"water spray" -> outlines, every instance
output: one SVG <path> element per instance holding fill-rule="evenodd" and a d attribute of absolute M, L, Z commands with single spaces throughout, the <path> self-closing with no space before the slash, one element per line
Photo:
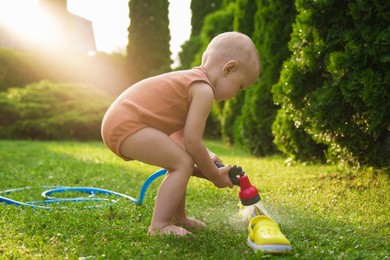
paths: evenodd
<path fill-rule="evenodd" d="M 260 215 L 265 215 L 270 217 L 269 213 L 266 210 L 264 206 L 261 202 L 261 198 L 257 189 L 254 185 L 252 185 L 248 177 L 242 167 L 238 166 L 233 166 L 229 172 L 229 177 L 233 184 L 240 187 L 239 196 L 241 204 L 238 205 L 240 209 L 239 214 L 243 221 L 248 222 L 254 217 Z M 220 163 L 216 162 L 217 167 L 223 167 L 224 165 Z"/>
<path fill-rule="evenodd" d="M 287 238 L 282 233 L 278 225 L 271 217 L 264 207 L 260 200 L 260 196 L 258 191 L 255 186 L 252 185 L 248 177 L 240 166 L 233 166 L 229 172 L 229 177 L 234 185 L 240 186 L 239 197 L 241 202 L 239 214 L 243 221 L 249 224 L 248 229 L 249 235 L 247 239 L 247 244 L 256 251 L 259 250 L 266 253 L 277 254 L 289 253 L 292 250 L 291 245 Z M 218 165 L 216 166 L 220 167 L 223 165 Z"/>

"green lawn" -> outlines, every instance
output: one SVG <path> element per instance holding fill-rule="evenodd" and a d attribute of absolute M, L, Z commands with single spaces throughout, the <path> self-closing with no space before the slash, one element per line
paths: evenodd
<path fill-rule="evenodd" d="M 157 259 L 253 259 L 262 258 L 313 259 L 390 259 L 390 184 L 388 175 L 377 173 L 371 169 L 355 174 L 347 174 L 334 166 L 294 164 L 286 167 L 283 157 L 255 158 L 244 151 L 224 146 L 220 143 L 208 141 L 208 147 L 219 154 L 225 163 L 241 165 L 260 192 L 264 205 L 281 227 L 283 232 L 292 243 L 293 251 L 290 255 L 274 256 L 256 253 L 246 245 L 247 230 L 237 218 L 238 186 L 231 189 L 217 189 L 205 180 L 191 179 L 188 189 L 188 214 L 206 221 L 208 228 L 186 238 L 162 237 L 150 237 L 146 235 L 160 178 L 151 184 L 141 207 L 122 199 L 118 203 L 94 209 L 85 209 L 85 203 L 66 203 L 56 206 L 52 210 L 36 209 L 0 204 L 0 259 Z M 97 187 L 112 190 L 138 198 L 140 187 L 148 176 L 159 169 L 136 162 L 125 162 L 115 156 L 100 142 L 79 143 L 75 142 L 0 141 L 0 191 L 28 186 L 32 189 L 7 195 L 11 198 L 24 201 L 40 200 L 41 187 L 60 185 Z"/>

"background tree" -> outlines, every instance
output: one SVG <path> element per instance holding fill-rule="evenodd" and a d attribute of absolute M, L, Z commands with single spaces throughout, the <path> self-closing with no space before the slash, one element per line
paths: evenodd
<path fill-rule="evenodd" d="M 169 71 L 172 61 L 170 57 L 170 37 L 168 13 L 169 0 L 161 0 L 157 1 L 151 0 L 131 0 L 129 3 L 130 14 L 129 39 L 127 49 L 129 83 L 131 84 L 145 78 L 161 73 Z"/>

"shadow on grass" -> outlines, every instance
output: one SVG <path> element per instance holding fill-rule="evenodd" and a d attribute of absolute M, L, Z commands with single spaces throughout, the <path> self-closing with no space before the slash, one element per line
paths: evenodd
<path fill-rule="evenodd" d="M 116 158 L 114 154 L 110 153 L 104 145 L 99 143 L 45 142 L 15 141 L 0 141 L 0 158 L 1 162 L 0 169 L 0 190 L 30 186 L 32 187 L 51 186 L 73 186 L 96 187 L 112 190 L 134 196 L 138 196 L 141 187 L 144 182 L 157 168 L 134 162 L 129 163 Z M 155 190 L 157 185 L 161 180 L 157 180 L 151 186 Z"/>

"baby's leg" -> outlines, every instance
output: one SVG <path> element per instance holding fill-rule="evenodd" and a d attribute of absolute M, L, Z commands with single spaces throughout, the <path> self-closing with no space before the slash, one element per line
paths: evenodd
<path fill-rule="evenodd" d="M 189 233 L 187 230 L 171 224 L 172 219 L 174 218 L 183 198 L 185 195 L 186 187 L 189 179 L 192 174 L 194 161 L 191 156 L 181 147 L 177 144 L 167 135 L 153 128 L 144 128 L 124 140 L 121 146 L 121 153 L 125 156 L 149 164 L 158 166 L 169 170 L 160 186 L 158 191 L 154 210 L 151 225 L 149 229 L 149 234 L 159 234 L 172 233 L 180 236 Z"/>
<path fill-rule="evenodd" d="M 184 195 L 179 206 L 174 219 L 174 223 L 178 225 L 182 226 L 186 228 L 196 228 L 196 229 L 205 227 L 206 225 L 202 222 L 198 220 L 190 218 L 187 217 L 185 211 L 186 193 L 184 193 Z M 184 149 L 185 149 L 185 147 L 183 141 L 183 131 L 179 131 L 171 135 L 170 138 L 173 140 Z M 192 176 L 195 176 L 201 178 L 207 179 L 199 169 L 196 166 L 193 170 L 193 172 Z"/>
<path fill-rule="evenodd" d="M 186 194 L 184 194 L 184 196 L 181 201 L 176 213 L 174 221 L 174 223 L 185 228 L 194 229 L 198 229 L 206 227 L 205 223 L 199 220 L 187 217 L 185 211 Z"/>

